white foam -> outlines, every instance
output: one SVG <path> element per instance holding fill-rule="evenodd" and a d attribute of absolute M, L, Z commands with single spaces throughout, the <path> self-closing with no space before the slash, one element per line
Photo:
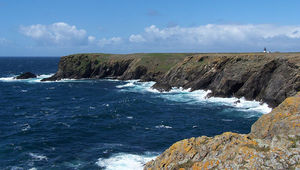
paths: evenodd
<path fill-rule="evenodd" d="M 15 81 L 16 79 L 13 78 L 15 77 L 2 77 L 1 79 L 0 77 L 0 81 L 7 82 Z"/>
<path fill-rule="evenodd" d="M 157 129 L 164 128 L 169 129 L 173 127 L 170 126 L 162 125 L 159 125 L 155 126 L 155 128 L 159 128 Z"/>
<path fill-rule="evenodd" d="M 150 161 L 155 158 L 157 154 L 154 155 L 154 154 L 147 153 L 143 155 L 128 154 L 124 153 L 118 153 L 120 154 L 116 154 L 111 157 L 106 159 L 101 158 L 100 157 L 96 163 L 97 165 L 106 169 L 107 170 L 142 170 L 144 165 L 149 161 Z"/>
<path fill-rule="evenodd" d="M 252 101 L 246 100 L 243 98 L 238 99 L 238 98 L 233 97 L 231 98 L 213 97 L 208 98 L 207 95 L 212 91 L 199 90 L 191 91 L 190 89 L 176 88 L 177 87 L 172 88 L 169 92 L 160 92 L 157 90 L 152 88 L 152 86 L 156 83 L 154 82 L 140 82 L 137 80 L 131 80 L 127 81 L 124 81 L 128 83 L 116 87 L 121 89 L 121 91 L 140 92 L 150 92 L 158 94 L 158 97 L 161 97 L 165 99 L 177 102 L 183 102 L 189 104 L 205 103 L 223 105 L 233 107 L 241 110 L 242 111 L 253 111 L 258 112 L 264 114 L 271 112 L 272 108 L 271 108 L 265 103 L 262 104 L 258 101 Z"/>
<path fill-rule="evenodd" d="M 45 156 L 40 154 L 34 153 L 29 153 L 30 156 L 36 160 L 41 161 L 45 160 L 46 161 L 49 159 Z"/>
<path fill-rule="evenodd" d="M 0 81 L 5 82 L 19 82 L 36 83 L 46 83 L 63 82 L 90 82 L 84 79 L 64 79 L 53 81 L 41 81 L 42 79 L 47 78 L 48 78 L 54 75 L 55 74 L 43 74 L 41 75 L 37 75 L 37 77 L 36 78 L 22 79 L 16 79 L 14 78 L 18 75 L 14 75 L 10 77 L 2 77 L 1 76 Z"/>
<path fill-rule="evenodd" d="M 31 83 L 42 82 L 40 81 L 44 78 L 52 77 L 51 76 L 55 74 L 43 74 L 41 75 L 37 75 L 37 77 L 36 78 L 22 79 L 18 79 L 14 78 L 18 75 L 14 75 L 10 77 L 4 77 L 0 78 L 0 81 L 5 82 L 26 82 Z"/>
<path fill-rule="evenodd" d="M 37 78 L 40 79 L 46 78 L 50 77 L 54 75 L 52 72 L 51 74 L 47 74 L 37 75 Z"/>
<path fill-rule="evenodd" d="M 28 124 L 25 124 L 23 125 L 21 130 L 24 131 L 26 131 L 30 129 L 32 127 Z"/>
<path fill-rule="evenodd" d="M 117 85 L 116 87 L 118 88 L 131 87 L 135 86 L 133 82 L 128 82 L 130 83 L 127 83 L 123 85 Z"/>
<path fill-rule="evenodd" d="M 121 91 L 138 92 L 153 92 L 157 93 L 160 92 L 155 89 L 150 88 L 156 83 L 152 81 L 148 82 L 139 82 L 139 80 L 126 80 L 128 81 L 124 81 L 127 83 L 123 85 L 119 85 L 115 87 L 122 89 L 121 90 Z"/>
<path fill-rule="evenodd" d="M 30 170 L 37 170 L 37 168 L 33 167 L 33 168 L 28 169 Z"/>
<path fill-rule="evenodd" d="M 97 108 L 96 107 L 90 106 L 89 105 L 89 109 L 93 110 Z"/>

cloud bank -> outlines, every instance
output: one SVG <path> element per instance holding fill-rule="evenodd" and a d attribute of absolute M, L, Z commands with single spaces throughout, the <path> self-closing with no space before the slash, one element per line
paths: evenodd
<path fill-rule="evenodd" d="M 161 52 L 224 52 L 261 51 L 265 47 L 274 51 L 299 51 L 300 47 L 300 26 L 289 25 L 279 26 L 267 24 L 260 24 L 256 25 L 252 24 L 241 25 L 235 24 L 210 24 L 191 27 L 185 27 L 177 26 L 162 28 L 152 25 L 145 28 L 139 33 L 133 33 L 127 37 L 121 37 L 117 36 L 106 38 L 96 38 L 96 36 L 90 35 L 83 29 L 79 29 L 75 26 L 63 22 L 59 22 L 48 25 L 43 25 L 39 24 L 20 27 L 20 32 L 24 35 L 34 40 L 40 45 L 62 47 L 71 47 L 75 49 L 82 46 L 87 48 L 120 53 L 127 52 L 150 52 L 152 51 Z"/>
<path fill-rule="evenodd" d="M 215 50 L 220 51 L 226 51 L 230 50 L 235 51 L 243 50 L 260 49 L 264 46 L 268 46 L 275 49 L 295 49 L 300 47 L 300 26 L 278 26 L 265 24 L 263 25 L 219 25 L 209 24 L 195 27 L 182 27 L 178 26 L 169 28 L 158 28 L 155 24 L 145 28 L 143 33 L 137 34 L 133 34 L 129 37 L 129 41 L 133 43 L 144 43 L 146 47 L 151 43 L 153 48 L 155 44 L 162 49 L 182 49 L 180 50 L 191 49 L 202 51 L 208 50 L 213 51 Z"/>
<path fill-rule="evenodd" d="M 66 23 L 62 22 L 58 22 L 50 25 L 45 25 L 39 24 L 27 26 L 21 26 L 20 28 L 20 32 L 24 35 L 31 38 L 36 41 L 39 45 L 55 46 L 66 47 L 76 47 L 81 46 L 96 45 L 103 46 L 111 44 L 118 43 L 122 40 L 121 39 L 120 37 L 105 38 L 98 40 L 94 36 L 88 35 L 86 30 L 82 29 L 78 29 L 75 25 L 70 25 Z"/>

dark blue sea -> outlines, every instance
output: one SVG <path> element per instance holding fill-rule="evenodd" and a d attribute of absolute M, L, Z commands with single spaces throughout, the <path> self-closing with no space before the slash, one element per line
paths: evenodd
<path fill-rule="evenodd" d="M 257 102 L 241 99 L 239 103 L 235 104 L 236 98 L 204 98 L 208 92 L 200 90 L 192 92 L 178 88 L 166 93 L 160 93 L 150 87 L 154 82 L 141 83 L 136 80 L 126 81 L 108 80 L 63 80 L 55 82 L 39 82 L 42 78 L 50 76 L 56 72 L 59 61 L 59 57 L 0 57 L 0 169 L 93 169 L 112 169 L 116 170 L 127 169 L 142 169 L 144 164 L 161 153 L 175 142 L 186 138 L 195 137 L 203 135 L 212 136 L 228 131 L 243 133 L 248 133 L 252 124 L 263 114 L 270 111 L 267 105 L 261 105 Z M 16 80 L 12 77 L 28 71 L 38 74 L 38 79 Z"/>

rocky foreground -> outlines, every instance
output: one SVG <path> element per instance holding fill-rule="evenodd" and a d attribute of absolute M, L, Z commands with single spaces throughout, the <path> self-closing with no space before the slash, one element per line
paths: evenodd
<path fill-rule="evenodd" d="M 161 169 L 169 170 L 174 169 L 183 169 L 187 170 L 191 169 L 195 170 L 210 169 L 293 169 L 300 168 L 300 92 L 292 97 L 286 99 L 270 113 L 262 116 L 259 120 L 254 123 L 249 134 L 240 134 L 228 132 L 222 134 L 214 137 L 209 137 L 203 136 L 195 138 L 186 139 L 175 143 L 153 161 L 147 163 L 144 169 L 150 170 Z"/>
<path fill-rule="evenodd" d="M 295 95 L 300 89 L 300 53 L 275 53 L 271 54 L 257 53 L 231 54 L 209 54 L 165 53 L 116 55 L 110 54 L 80 54 L 65 56 L 61 58 L 59 65 L 58 72 L 53 76 L 49 78 L 43 79 L 43 81 L 54 81 L 67 78 L 77 79 L 88 78 L 96 79 L 103 78 L 112 78 L 124 80 L 135 79 L 139 79 L 142 81 L 155 81 L 156 83 L 153 88 L 163 91 L 167 91 L 174 87 L 182 87 L 186 89 L 196 90 L 200 89 L 211 90 L 211 96 L 230 97 L 234 96 L 239 98 L 244 97 L 249 100 L 256 100 L 264 102 L 268 104 L 272 107 L 276 107 L 286 98 Z"/>

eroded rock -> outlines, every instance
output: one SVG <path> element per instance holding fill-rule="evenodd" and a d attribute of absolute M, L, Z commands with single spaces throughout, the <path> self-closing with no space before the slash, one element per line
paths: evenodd
<path fill-rule="evenodd" d="M 270 113 L 262 116 L 252 127 L 250 134 L 240 134 L 228 132 L 212 137 L 208 137 L 204 136 L 195 138 L 186 139 L 175 143 L 153 161 L 147 163 L 144 168 L 150 170 L 161 169 L 165 170 L 182 168 L 186 170 L 193 169 L 193 170 L 212 169 L 288 169 L 299 168 L 300 160 L 300 92 L 292 97 L 287 98 L 287 99 Z"/>

